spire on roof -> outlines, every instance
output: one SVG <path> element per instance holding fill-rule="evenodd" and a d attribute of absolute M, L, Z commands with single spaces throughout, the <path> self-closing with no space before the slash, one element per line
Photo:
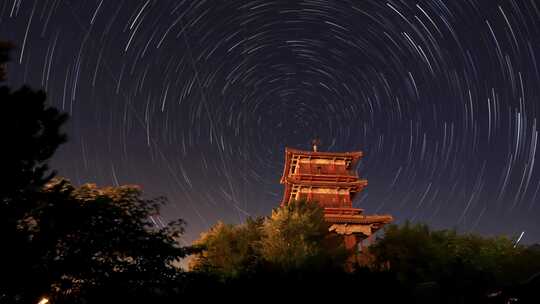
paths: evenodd
<path fill-rule="evenodd" d="M 318 152 L 318 148 L 321 144 L 321 142 L 318 136 L 316 137 L 312 140 L 312 144 L 313 150 L 314 152 Z"/>

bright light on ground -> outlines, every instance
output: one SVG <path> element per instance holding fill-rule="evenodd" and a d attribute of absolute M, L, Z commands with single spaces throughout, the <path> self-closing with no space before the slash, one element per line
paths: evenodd
<path fill-rule="evenodd" d="M 49 303 L 49 300 L 48 299 L 44 297 L 45 298 L 43 298 L 37 303 L 40 304 L 44 304 Z"/>

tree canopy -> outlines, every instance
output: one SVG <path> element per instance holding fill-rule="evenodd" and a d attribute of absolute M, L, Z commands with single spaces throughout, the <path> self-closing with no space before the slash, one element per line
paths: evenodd
<path fill-rule="evenodd" d="M 262 258 L 275 267 L 283 271 L 302 269 L 309 269 L 314 272 L 326 269 L 343 267 L 347 254 L 338 235 L 328 233 L 328 225 L 325 221 L 323 209 L 316 202 L 294 201 L 283 207 L 273 210 L 272 215 L 263 222 L 262 229 L 263 236 L 260 247 Z"/>
<path fill-rule="evenodd" d="M 463 295 L 468 294 L 472 297 L 482 297 L 491 290 L 496 290 L 506 286 L 518 284 L 540 271 L 540 251 L 535 251 L 523 246 L 516 245 L 513 240 L 503 236 L 493 237 L 485 237 L 475 234 L 460 234 L 453 230 L 433 230 L 424 224 L 412 224 L 407 222 L 402 225 L 389 225 L 385 230 L 384 235 L 369 249 L 375 258 L 376 267 L 386 268 L 395 273 L 402 283 L 412 288 L 419 284 L 432 282 L 441 287 L 445 298 L 452 298 L 452 295 Z"/>
<path fill-rule="evenodd" d="M 263 268 L 267 270 L 286 272 L 290 271 L 307 270 L 314 271 L 341 267 L 346 257 L 346 253 L 342 245 L 328 233 L 328 227 L 324 220 L 322 208 L 317 204 L 304 201 L 296 201 L 284 207 L 275 209 L 269 218 L 249 219 L 245 224 L 229 225 L 220 222 L 205 233 L 194 243 L 202 250 L 192 261 L 191 266 L 192 270 L 214 272 L 226 277 L 236 277 Z"/>
<path fill-rule="evenodd" d="M 246 223 L 237 225 L 224 224 L 223 222 L 219 222 L 208 231 L 202 234 L 200 239 L 195 242 L 195 247 L 199 248 L 200 252 L 194 256 L 190 263 L 190 268 L 195 271 L 199 271 L 219 274 L 225 277 L 237 277 L 243 274 L 255 272 L 261 261 L 260 259 L 259 244 L 262 237 L 261 228 L 263 219 L 248 219 Z"/>
<path fill-rule="evenodd" d="M 163 296 L 175 294 L 181 286 L 177 282 L 183 274 L 175 264 L 187 254 L 187 249 L 179 246 L 178 237 L 184 230 L 184 222 L 178 219 L 161 228 L 154 227 L 151 217 L 158 215 L 160 206 L 165 202 L 164 198 L 146 199 L 137 186 L 104 187 L 88 184 L 78 187 L 63 179 L 53 179 L 56 173 L 49 169 L 48 162 L 60 145 L 66 141 L 66 136 L 61 129 L 67 120 L 68 115 L 47 104 L 45 92 L 24 87 L 14 91 L 4 85 L 0 89 L 0 134 L 3 144 L 0 162 L 0 228 L 3 245 L 0 258 L 0 303 L 36 303 L 40 297 L 46 296 L 56 303 L 110 302 L 116 294 L 119 302 L 126 302 L 131 298 L 135 301 L 150 297 L 155 300 Z M 0 42 L 0 65 L 4 64 L 8 57 L 9 44 Z"/>
<path fill-rule="evenodd" d="M 62 132 L 61 128 L 67 120 L 67 114 L 61 113 L 55 108 L 47 105 L 46 100 L 46 94 L 42 91 L 35 91 L 27 87 L 14 91 L 5 86 L 0 88 L 0 97 L 2 109 L 0 116 L 0 136 L 5 144 L 2 155 L 2 182 L 0 192 L 3 202 L 9 204 L 9 200 L 15 200 L 21 195 L 37 190 L 53 177 L 55 173 L 49 171 L 48 162 L 60 145 L 66 141 L 66 134 Z"/>
<path fill-rule="evenodd" d="M 32 249 L 38 262 L 34 270 L 34 275 L 40 275 L 43 288 L 52 297 L 73 303 L 77 298 L 110 297 L 109 292 L 122 293 L 125 301 L 127 296 L 154 296 L 167 289 L 180 273 L 177 262 L 186 255 L 187 251 L 179 245 L 178 237 L 184 232 L 184 223 L 180 220 L 158 229 L 150 218 L 158 215 L 160 206 L 165 202 L 163 198 L 151 199 L 144 199 L 140 190 L 137 186 L 105 187 L 101 188 L 90 183 L 76 188 L 66 180 L 54 180 L 47 184 L 35 208 L 22 219 L 20 229 L 25 231 L 32 241 Z"/>
<path fill-rule="evenodd" d="M 371 262 L 367 268 L 357 268 L 350 274 L 335 265 L 343 265 L 347 254 L 329 235 L 320 207 L 303 201 L 274 210 L 271 216 L 237 225 L 219 223 L 202 236 L 196 243 L 202 250 L 192 262 L 192 270 L 196 273 L 225 278 L 223 285 L 213 286 L 228 295 L 246 286 L 255 293 L 279 288 L 284 292 L 314 296 L 318 291 L 336 288 L 340 290 L 356 290 L 360 285 L 374 293 L 363 297 L 376 301 L 397 301 L 424 303 L 486 303 L 490 301 L 487 295 L 496 294 L 499 299 L 507 299 L 520 292 L 519 298 L 524 299 L 523 292 L 516 289 L 535 274 L 540 272 L 540 251 L 531 247 L 515 245 L 514 240 L 504 237 L 485 237 L 475 234 L 460 234 L 453 230 L 433 230 L 424 224 L 413 224 L 406 222 L 401 225 L 389 225 L 374 243 L 362 254 L 367 254 Z M 337 298 L 350 298 L 351 294 L 338 294 Z M 208 285 L 213 279 L 206 279 L 202 285 Z M 389 295 L 384 290 L 393 290 Z"/>

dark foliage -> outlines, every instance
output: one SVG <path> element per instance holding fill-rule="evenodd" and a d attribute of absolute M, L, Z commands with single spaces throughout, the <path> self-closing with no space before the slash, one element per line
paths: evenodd
<path fill-rule="evenodd" d="M 10 204 L 10 200 L 17 200 L 20 195 L 25 195 L 30 191 L 36 191 L 54 176 L 54 172 L 49 172 L 48 161 L 60 145 L 66 141 L 66 136 L 60 129 L 67 119 L 67 115 L 58 111 L 57 109 L 46 105 L 46 94 L 42 91 L 35 91 L 27 87 L 13 92 L 6 86 L 0 88 L 0 104 L 2 108 L 0 116 L 0 135 L 4 144 L 2 151 L 2 163 L 0 193 L 3 203 Z"/>
<path fill-rule="evenodd" d="M 104 301 L 115 295 L 141 298 L 158 297 L 174 293 L 174 289 L 179 287 L 174 284 L 182 274 L 177 265 L 180 259 L 186 255 L 186 249 L 179 246 L 178 238 L 183 232 L 183 221 L 173 222 L 162 228 L 155 227 L 150 218 L 158 213 L 160 205 L 164 203 L 163 199 L 142 199 L 140 190 L 134 186 L 110 187 L 100 188 L 90 184 L 75 188 L 64 180 L 57 180 L 47 185 L 42 195 L 43 200 L 23 221 L 34 246 L 39 262 L 34 273 L 41 275 L 44 289 L 56 303 L 65 302 L 74 303 L 90 299 Z"/>
<path fill-rule="evenodd" d="M 234 302 L 275 301 L 281 303 L 295 302 L 302 303 L 319 303 L 328 301 L 335 302 L 346 300 L 356 303 L 409 303 L 405 300 L 411 298 L 399 284 L 391 272 L 375 272 L 368 269 L 360 269 L 353 273 L 349 273 L 337 270 L 319 271 L 300 270 L 286 271 L 272 271 L 267 269 L 247 274 L 243 274 L 237 277 L 224 280 L 220 275 L 206 273 L 190 273 L 188 280 L 184 282 L 185 290 L 183 297 L 197 299 L 203 302 L 215 299 L 226 302 Z"/>
<path fill-rule="evenodd" d="M 504 237 L 484 237 L 473 234 L 460 234 L 452 230 L 433 230 L 423 224 L 413 224 L 406 222 L 403 226 L 391 225 L 386 228 L 384 236 L 377 241 L 370 249 L 376 260 L 374 267 L 391 271 L 395 274 L 401 285 L 411 293 L 417 301 L 428 298 L 430 303 L 487 303 L 491 301 L 489 296 L 522 286 L 516 294 L 524 291 L 527 285 L 522 283 L 535 273 L 540 272 L 540 252 L 524 246 L 516 246 L 512 240 Z"/>
<path fill-rule="evenodd" d="M 0 285 L 2 289 L 0 295 L 0 300 L 10 297 L 11 301 L 17 300 L 20 295 L 35 287 L 27 284 L 34 272 L 33 255 L 31 247 L 31 239 L 19 229 L 21 219 L 35 207 L 36 198 L 42 186 L 53 177 L 54 172 L 50 172 L 47 163 L 60 144 L 66 140 L 66 136 L 62 133 L 60 129 L 67 119 L 67 115 L 61 113 L 54 108 L 47 106 L 45 93 L 41 91 L 35 91 L 25 87 L 16 91 L 12 91 L 3 85 L 0 89 L 0 137 L 2 141 L 0 160 L 0 230 L 2 234 L 2 243 L 10 245 L 2 247 L 0 259 Z M 0 43 L 0 65 L 8 59 L 8 51 L 11 46 L 6 43 Z"/>
<path fill-rule="evenodd" d="M 143 199 L 137 186 L 108 187 L 100 188 L 88 183 L 76 189 L 68 181 L 56 179 L 47 184 L 42 191 L 33 194 L 32 207 L 17 223 L 16 232 L 27 241 L 20 246 L 7 249 L 17 249 L 20 256 L 11 256 L 12 273 L 2 272 L 2 278 L 4 283 L 0 302 L 19 303 L 36 303 L 38 298 L 45 296 L 57 303 L 106 303 L 112 299 L 137 301 L 143 299 L 166 299 L 180 293 L 180 279 L 185 275 L 178 266 L 179 261 L 189 253 L 187 249 L 179 246 L 178 237 L 183 233 L 184 221 L 172 222 L 160 229 L 152 224 L 151 217 L 157 215 L 164 199 Z M 11 266 L 6 263 L 4 269 Z"/>
<path fill-rule="evenodd" d="M 9 51 L 14 47 L 11 43 L 0 41 L 0 81 L 1 81 L 5 80 L 6 74 L 5 64 L 9 59 Z"/>
<path fill-rule="evenodd" d="M 323 210 L 317 203 L 304 201 L 295 201 L 284 207 L 273 210 L 272 215 L 266 218 L 248 219 L 246 223 L 237 225 L 229 225 L 219 222 L 208 231 L 202 234 L 200 239 L 195 242 L 196 246 L 202 249 L 200 253 L 194 256 L 190 264 L 191 268 L 196 271 L 212 273 L 225 278 L 233 278 L 243 276 L 256 272 L 296 272 L 304 270 L 317 271 L 342 270 L 348 254 L 337 235 L 328 234 L 328 225 L 324 220 Z"/>
<path fill-rule="evenodd" d="M 76 188 L 64 180 L 52 180 L 56 172 L 49 171 L 48 162 L 56 150 L 67 139 L 60 129 L 67 119 L 67 115 L 47 105 L 45 93 L 25 87 L 16 91 L 4 86 L 0 88 L 0 135 L 2 139 L 2 154 L 0 158 L 0 230 L 3 244 L 0 254 L 0 303 L 36 303 L 43 295 L 57 303 L 106 303 L 115 297 L 123 301 L 166 298 L 179 292 L 179 279 L 183 274 L 177 266 L 178 260 L 186 255 L 186 249 L 179 247 L 177 238 L 183 231 L 183 221 L 173 222 L 163 228 L 158 229 L 151 224 L 150 217 L 157 214 L 164 199 L 144 199 L 139 189 L 133 186 L 99 188 L 91 184 Z M 2 42 L 0 46 L 0 65 L 7 61 L 9 45 Z"/>

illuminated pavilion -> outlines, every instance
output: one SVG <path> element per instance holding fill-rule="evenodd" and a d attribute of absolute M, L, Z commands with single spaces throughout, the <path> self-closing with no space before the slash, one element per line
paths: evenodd
<path fill-rule="evenodd" d="M 364 154 L 360 151 L 354 152 L 319 152 L 317 148 L 317 142 L 314 140 L 313 151 L 308 151 L 286 148 L 285 153 L 285 165 L 280 182 L 284 185 L 285 189 L 281 206 L 286 205 L 293 200 L 305 200 L 318 203 L 324 210 L 324 217 L 329 226 L 329 231 L 343 236 L 345 247 L 350 250 L 356 250 L 359 242 L 369 237 L 386 224 L 392 222 L 393 217 L 389 215 L 365 215 L 362 209 L 352 207 L 352 202 L 357 194 L 363 190 L 368 184 L 367 179 L 360 179 L 356 171 L 357 164 Z"/>

